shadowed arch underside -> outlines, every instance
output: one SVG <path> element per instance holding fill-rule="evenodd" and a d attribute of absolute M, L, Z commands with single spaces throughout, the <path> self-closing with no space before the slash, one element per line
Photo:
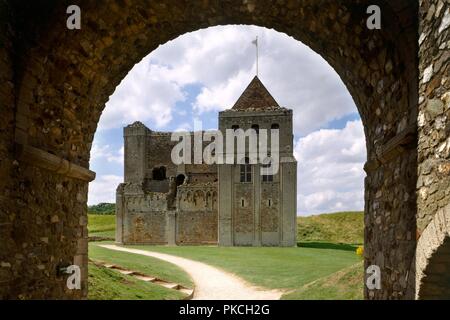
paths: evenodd
<path fill-rule="evenodd" d="M 416 279 L 417 294 L 416 298 L 423 299 L 441 299 L 450 300 L 450 205 L 436 213 L 433 219 L 428 225 L 422 234 L 417 244 L 416 263 L 416 270 L 417 274 Z"/>

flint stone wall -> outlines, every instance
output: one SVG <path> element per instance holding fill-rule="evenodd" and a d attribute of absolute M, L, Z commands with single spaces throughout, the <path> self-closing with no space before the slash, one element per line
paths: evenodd
<path fill-rule="evenodd" d="M 450 1 L 438 0 L 423 0 L 420 7 L 419 46 L 419 105 L 418 128 L 419 141 L 418 148 L 418 170 L 417 191 L 418 195 L 417 228 L 418 245 L 416 252 L 416 297 L 422 299 L 450 299 L 450 284 L 448 276 L 450 273 L 450 124 Z"/>
<path fill-rule="evenodd" d="M 90 150 L 99 118 L 108 98 L 133 65 L 158 46 L 184 33 L 215 25 L 236 24 L 254 24 L 281 31 L 308 45 L 328 61 L 340 76 L 354 99 L 362 118 L 367 141 L 368 161 L 366 165 L 365 198 L 365 267 L 377 263 L 382 271 L 382 290 L 364 292 L 368 299 L 400 299 L 415 298 L 415 284 L 407 285 L 414 276 L 414 258 L 418 231 L 424 230 L 438 210 L 449 203 L 446 163 L 447 144 L 442 148 L 448 136 L 448 105 L 445 94 L 448 90 L 448 28 L 440 29 L 448 23 L 448 1 L 411 0 L 379 1 L 383 14 L 382 29 L 375 32 L 366 28 L 366 8 L 374 1 L 263 1 L 197 1 L 189 2 L 93 1 L 81 0 L 78 4 L 83 10 L 82 31 L 70 31 L 65 28 L 67 1 L 1 1 L 0 61 L 2 86 L 0 90 L 1 122 L 0 137 L 0 221 L 1 235 L 0 250 L 0 298 L 86 298 L 85 276 L 82 291 L 66 291 L 64 279 L 57 276 L 55 267 L 61 263 L 79 263 L 86 276 L 85 239 L 87 179 L 74 179 L 69 169 L 59 173 L 58 165 L 47 165 L 54 156 L 85 169 L 89 168 Z M 26 145 L 48 153 L 32 163 L 14 153 L 15 145 Z M 418 40 L 422 34 L 428 35 L 421 41 L 419 53 Z M 41 218 L 41 225 L 34 227 Z"/>

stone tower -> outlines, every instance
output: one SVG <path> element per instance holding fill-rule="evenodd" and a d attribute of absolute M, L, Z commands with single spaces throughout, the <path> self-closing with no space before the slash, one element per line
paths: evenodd
<path fill-rule="evenodd" d="M 264 136 L 264 129 L 278 129 L 279 141 L 274 151 L 272 143 L 273 139 L 271 134 L 265 140 L 271 155 L 277 154 L 277 170 L 272 174 L 261 175 L 260 169 L 268 164 L 261 164 L 267 157 L 240 165 L 237 161 L 230 164 L 185 164 L 175 165 L 171 158 L 171 152 L 177 142 L 171 140 L 171 132 L 157 132 L 149 129 L 142 123 L 136 122 L 124 128 L 125 162 L 124 182 L 118 186 L 116 196 L 116 242 L 126 244 L 162 244 L 175 245 L 198 244 L 217 244 L 225 246 L 296 246 L 296 161 L 293 155 L 292 110 L 281 108 L 256 76 L 232 108 L 219 114 L 219 129 L 225 139 L 223 146 L 227 145 L 226 128 L 234 134 L 251 128 L 258 139 Z M 258 150 L 238 153 L 238 148 L 230 153 L 238 160 L 258 155 Z M 193 140 L 194 132 L 189 133 Z"/>
<path fill-rule="evenodd" d="M 219 129 L 225 138 L 224 146 L 227 146 L 226 129 L 241 129 L 245 131 L 251 128 L 257 132 L 258 138 L 261 129 L 279 129 L 279 171 L 272 175 L 261 175 L 261 158 L 256 165 L 248 163 L 249 152 L 242 154 L 235 153 L 236 159 L 244 157 L 248 164 L 218 164 L 219 198 L 219 245 L 226 246 L 296 246 L 296 195 L 297 163 L 293 153 L 293 141 L 292 110 L 281 107 L 275 100 L 257 77 L 255 77 L 232 108 L 219 113 Z M 269 150 L 272 144 L 268 143 L 269 153 L 276 150 Z"/>
<path fill-rule="evenodd" d="M 281 108 L 256 76 L 233 107 L 219 114 L 219 129 L 224 137 L 223 146 L 227 146 L 226 129 L 232 129 L 233 134 L 254 128 L 253 137 L 262 138 L 265 129 L 278 129 L 279 141 L 274 151 L 272 141 L 275 141 L 270 133 L 265 140 L 270 153 L 279 155 L 276 160 L 279 165 L 273 175 L 262 175 L 260 169 L 268 164 L 261 164 L 264 159 L 256 159 L 254 163 L 239 164 L 238 159 L 252 158 L 259 150 L 239 153 L 234 148 L 230 153 L 237 160 L 229 164 L 186 164 L 176 165 L 172 163 L 171 152 L 177 142 L 171 140 L 171 132 L 154 132 L 138 121 L 124 128 L 125 152 L 125 181 L 118 186 L 116 196 L 116 241 L 125 244 L 167 244 L 172 245 L 195 244 L 218 244 L 224 246 L 294 246 L 296 242 L 296 197 L 297 163 L 293 155 L 292 110 Z M 244 138 L 244 144 L 248 145 L 251 139 Z M 195 133 L 191 132 L 191 139 Z"/>

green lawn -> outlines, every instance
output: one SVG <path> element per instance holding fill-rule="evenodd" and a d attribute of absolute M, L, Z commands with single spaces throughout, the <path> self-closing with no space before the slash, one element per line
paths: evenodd
<path fill-rule="evenodd" d="M 111 250 L 97 246 L 97 245 L 105 242 L 91 242 L 89 245 L 89 258 L 95 261 L 98 261 L 115 264 L 128 269 L 141 272 L 147 275 L 153 276 L 166 281 L 177 283 L 189 288 L 193 288 L 193 283 L 189 275 L 176 265 L 154 258 L 130 253 Z"/>
<path fill-rule="evenodd" d="M 116 271 L 96 266 L 95 264 L 89 263 L 89 269 L 88 284 L 89 288 L 88 295 L 88 300 L 178 300 L 183 299 L 185 295 L 175 290 L 168 289 L 161 286 L 136 279 L 131 276 L 123 275 Z"/>
<path fill-rule="evenodd" d="M 88 228 L 89 236 L 93 236 L 106 237 L 115 238 L 115 215 L 106 215 L 92 214 L 88 214 Z"/>
<path fill-rule="evenodd" d="M 359 262 L 360 258 L 356 255 L 354 251 L 329 249 L 305 248 L 271 248 L 263 247 L 259 248 L 247 247 L 214 247 L 192 246 L 173 247 L 155 246 L 128 246 L 134 248 L 171 254 L 203 262 L 223 269 L 239 276 L 251 283 L 268 288 L 284 289 L 290 293 L 283 298 L 295 298 L 297 293 L 301 291 L 305 285 L 314 281 L 331 275 L 341 270 L 349 267 Z M 348 287 L 350 292 L 347 296 L 362 297 L 362 289 Z M 322 294 L 332 299 L 344 299 L 346 295 L 338 296 L 339 291 Z M 362 267 L 358 269 L 362 278 Z"/>
<path fill-rule="evenodd" d="M 363 214 L 352 212 L 337 213 L 298 218 L 298 234 L 299 248 L 275 248 L 183 246 L 179 247 L 153 246 L 132 246 L 141 249 L 172 254 L 207 263 L 238 275 L 251 283 L 268 288 L 284 289 L 287 293 L 282 299 L 362 299 L 363 269 L 360 258 L 355 254 L 356 244 L 363 243 Z M 124 267 L 192 287 L 192 280 L 178 267 L 157 259 L 99 248 L 94 241 L 89 247 L 89 258 L 117 264 Z M 115 223 L 115 215 L 95 215 L 89 214 L 89 236 L 114 237 Z M 96 290 L 95 285 L 89 290 Z"/>

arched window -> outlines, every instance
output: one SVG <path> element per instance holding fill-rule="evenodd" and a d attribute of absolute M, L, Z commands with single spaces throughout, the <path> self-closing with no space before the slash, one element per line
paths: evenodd
<path fill-rule="evenodd" d="M 244 162 L 245 163 L 240 165 L 240 182 L 251 182 L 252 180 L 252 167 L 249 163 L 249 158 L 246 157 Z"/>
<path fill-rule="evenodd" d="M 251 127 L 254 131 L 255 129 L 256 134 L 259 134 L 259 125 L 255 124 L 254 123 Z"/>
<path fill-rule="evenodd" d="M 232 125 L 231 129 L 235 130 L 239 129 L 239 125 Z"/>
<path fill-rule="evenodd" d="M 271 125 L 271 129 L 279 129 L 279 124 L 275 123 Z"/>
<path fill-rule="evenodd" d="M 185 175 L 183 174 L 179 174 L 178 176 L 177 174 L 176 181 L 176 185 L 179 186 L 183 184 L 185 180 Z"/>

